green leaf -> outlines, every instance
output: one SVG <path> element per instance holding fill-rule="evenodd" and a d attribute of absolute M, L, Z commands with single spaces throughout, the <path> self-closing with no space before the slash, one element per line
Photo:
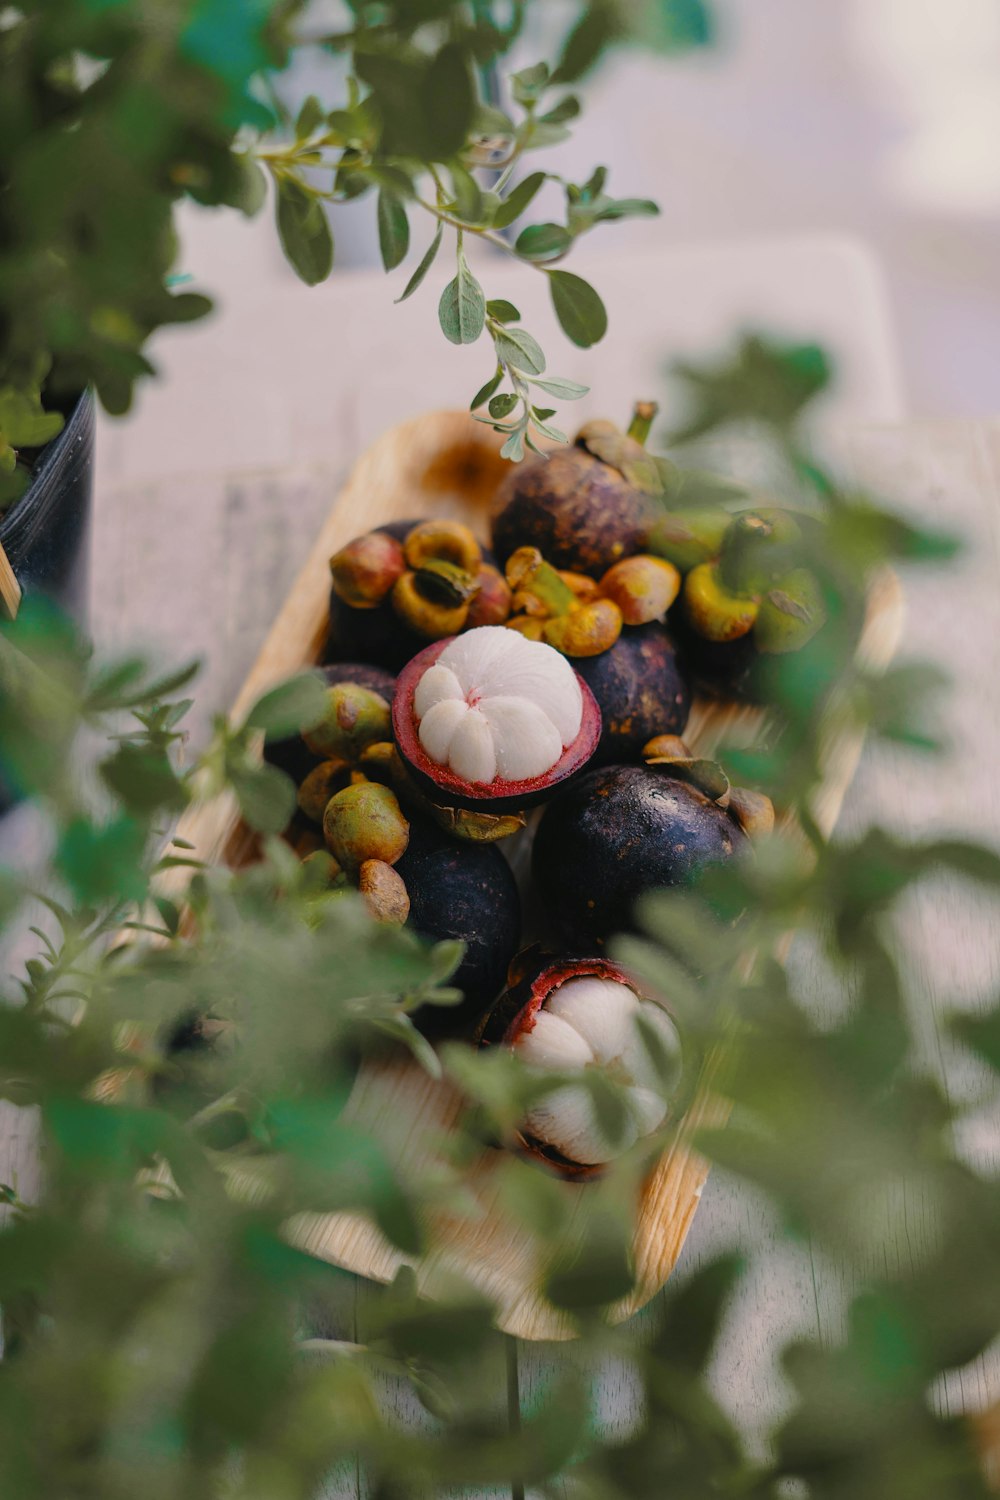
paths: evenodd
<path fill-rule="evenodd" d="M 291 778 L 274 766 L 264 764 L 253 768 L 231 767 L 230 778 L 242 815 L 250 827 L 261 833 L 279 834 L 287 827 L 296 806 L 296 790 Z"/>
<path fill-rule="evenodd" d="M 470 411 L 474 411 L 492 396 L 499 386 L 503 378 L 504 371 L 502 366 L 498 365 L 495 373 L 476 394 L 470 404 Z"/>
<path fill-rule="evenodd" d="M 444 288 L 439 305 L 439 319 L 442 330 L 449 341 L 455 344 L 469 344 L 476 341 L 482 332 L 485 322 L 485 299 L 481 286 L 468 267 L 464 254 L 460 253 L 456 277 Z"/>
<path fill-rule="evenodd" d="M 588 1226 L 588 1234 L 580 1236 L 578 1243 L 559 1248 L 546 1280 L 545 1293 L 554 1306 L 576 1312 L 607 1306 L 628 1294 L 634 1284 L 634 1276 L 629 1227 L 623 1220 L 602 1216 Z"/>
<path fill-rule="evenodd" d="M 305 672 L 289 679 L 262 695 L 250 710 L 244 723 L 247 728 L 263 730 L 268 739 L 279 738 L 315 727 L 323 718 L 328 706 L 329 694 L 324 679 L 314 672 Z"/>
<path fill-rule="evenodd" d="M 229 201 L 247 217 L 253 217 L 264 205 L 267 195 L 267 176 L 261 165 L 246 153 L 234 153 L 233 160 L 234 184 L 229 196 Z"/>
<path fill-rule="evenodd" d="M 381 257 L 386 271 L 391 271 L 404 259 L 409 247 L 409 222 L 404 204 L 397 195 L 382 187 L 379 193 L 377 203 L 377 222 Z"/>
<path fill-rule="evenodd" d="M 277 206 L 276 213 L 279 236 L 285 255 L 301 280 L 308 285 L 316 285 L 326 279 L 332 269 L 334 252 L 332 235 L 322 204 L 293 179 L 282 177 L 277 179 Z"/>
<path fill-rule="evenodd" d="M 622 14 L 616 7 L 604 4 L 591 4 L 567 39 L 558 65 L 552 77 L 552 83 L 573 83 L 589 71 L 611 44 L 622 39 L 625 32 L 625 22 Z"/>
<path fill-rule="evenodd" d="M 545 370 L 545 357 L 536 340 L 525 330 L 517 328 L 509 328 L 495 335 L 495 345 L 498 358 L 505 364 L 529 375 L 540 375 Z"/>
<path fill-rule="evenodd" d="M 429 160 L 444 162 L 458 153 L 464 145 L 476 110 L 476 92 L 466 54 L 457 42 L 447 42 L 430 63 L 420 89 L 420 101 L 423 112 L 425 147 Z"/>
<path fill-rule="evenodd" d="M 580 347 L 589 348 L 603 337 L 607 329 L 607 314 L 601 298 L 590 284 L 575 274 L 560 270 L 547 272 L 550 280 L 550 291 L 556 315 L 566 335 Z"/>
<path fill-rule="evenodd" d="M 547 174 L 539 170 L 527 176 L 512 189 L 503 200 L 493 216 L 493 226 L 499 229 L 509 226 L 525 211 L 546 180 Z"/>
<path fill-rule="evenodd" d="M 303 102 L 295 123 L 295 136 L 298 141 L 307 140 L 322 125 L 326 122 L 325 112 L 318 98 L 314 95 L 309 95 Z"/>
<path fill-rule="evenodd" d="M 438 253 L 442 240 L 444 224 L 439 221 L 432 241 L 427 251 L 411 276 L 402 295 L 396 299 L 397 304 L 404 301 L 420 286 Z"/>
<path fill-rule="evenodd" d="M 519 397 L 512 393 L 503 393 L 492 398 L 489 403 L 489 414 L 496 419 L 503 419 L 515 410 L 519 403 Z"/>
<path fill-rule="evenodd" d="M 81 817 L 71 822 L 65 829 L 60 840 L 56 861 L 59 871 L 78 898 L 86 903 L 107 900 L 142 900 L 146 887 L 142 864 L 146 835 L 141 824 L 129 816 L 121 815 L 101 826 Z"/>
<path fill-rule="evenodd" d="M 100 772 L 102 779 L 129 811 L 145 815 L 161 808 L 179 812 L 187 803 L 187 793 L 165 751 L 141 745 L 122 744 L 115 754 L 101 763 Z"/>
<path fill-rule="evenodd" d="M 565 253 L 572 242 L 572 237 L 565 227 L 552 223 L 543 223 L 526 227 L 518 237 L 515 243 L 516 252 L 526 258 L 536 260 L 552 259 Z"/>
<path fill-rule="evenodd" d="M 596 222 L 613 221 L 628 217 L 651 217 L 659 215 L 660 209 L 657 203 L 651 200 L 639 199 L 622 199 L 618 200 L 609 200 L 604 204 L 598 204 L 593 217 Z"/>
<path fill-rule="evenodd" d="M 581 112 L 580 102 L 574 95 L 566 95 L 556 106 L 539 117 L 540 121 L 547 124 L 561 124 L 578 117 Z"/>
<path fill-rule="evenodd" d="M 589 387 L 577 383 L 560 377 L 547 377 L 543 379 L 532 379 L 530 383 L 557 399 L 575 400 L 580 398 L 589 393 Z"/>
<path fill-rule="evenodd" d="M 195 321 L 209 314 L 213 309 L 212 299 L 204 295 L 190 292 L 185 292 L 169 296 L 161 312 L 163 324 L 179 324 Z"/>
<path fill-rule="evenodd" d="M 511 303 L 503 299 L 492 299 L 487 302 L 486 307 L 487 315 L 497 321 L 505 324 L 520 321 L 520 311 Z"/>
<path fill-rule="evenodd" d="M 657 1335 L 656 1346 L 664 1358 L 693 1374 L 705 1370 L 716 1342 L 726 1306 L 744 1269 L 743 1257 L 734 1253 L 726 1253 L 694 1272 L 686 1283 L 667 1298 L 664 1322 Z"/>
<path fill-rule="evenodd" d="M 494 105 L 480 101 L 477 105 L 473 118 L 471 130 L 474 135 L 484 137 L 500 136 L 513 137 L 515 129 L 514 123 L 504 111 Z"/>
<path fill-rule="evenodd" d="M 524 456 L 524 447 L 525 437 L 522 429 L 518 428 L 510 436 L 500 450 L 500 457 L 515 462 L 520 462 Z"/>
<path fill-rule="evenodd" d="M 455 216 L 468 224 L 480 224 L 486 221 L 487 213 L 487 206 L 485 198 L 475 178 L 460 162 L 453 162 L 449 167 L 454 195 L 453 201 L 450 206 Z"/>
<path fill-rule="evenodd" d="M 511 75 L 510 82 L 512 95 L 516 102 L 523 106 L 534 103 L 549 83 L 549 67 L 544 61 L 533 66 Z"/>
<path fill-rule="evenodd" d="M 555 442 L 564 444 L 569 441 L 566 433 L 560 429 L 547 423 L 545 420 L 538 419 L 536 415 L 535 426 L 538 432 Z"/>

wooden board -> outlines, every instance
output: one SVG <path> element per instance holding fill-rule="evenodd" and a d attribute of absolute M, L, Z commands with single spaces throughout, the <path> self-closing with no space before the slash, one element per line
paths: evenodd
<path fill-rule="evenodd" d="M 436 514 L 463 519 L 485 538 L 491 500 L 506 467 L 498 457 L 496 435 L 464 413 L 439 411 L 391 429 L 361 457 L 332 510 L 233 707 L 239 719 L 262 692 L 282 678 L 319 660 L 326 635 L 330 555 L 355 535 L 390 520 Z M 505 1217 L 498 1201 L 498 1152 L 486 1150 L 467 1172 L 465 1185 L 478 1210 L 474 1216 L 440 1215 L 429 1223 L 431 1251 L 415 1265 L 419 1285 L 431 1296 L 436 1285 L 459 1274 L 482 1289 L 497 1304 L 500 1327 L 524 1339 L 556 1339 L 571 1336 L 572 1324 L 541 1297 L 539 1250 L 535 1237 Z M 693 1131 L 724 1117 L 722 1102 L 713 1096 L 707 1071 L 672 1144 L 643 1184 L 636 1210 L 634 1291 L 612 1310 L 616 1320 L 630 1316 L 662 1287 L 678 1257 L 708 1174 L 708 1164 L 689 1146 Z M 376 1132 L 402 1177 L 433 1165 L 446 1134 L 465 1105 L 451 1083 L 433 1080 L 414 1063 L 404 1061 L 363 1068 L 349 1106 L 357 1123 Z M 366 1277 L 388 1281 L 407 1260 L 362 1216 L 350 1214 L 300 1216 L 289 1228 L 297 1243 L 312 1253 Z M 239 865 L 252 856 L 253 842 L 229 797 L 187 813 L 178 830 L 202 859 Z M 763 722 L 760 709 L 697 698 L 685 737 L 700 754 L 710 754 L 724 736 L 752 740 Z M 869 665 L 879 669 L 891 659 L 901 630 L 902 610 L 897 580 L 886 574 L 873 587 L 860 650 Z M 832 829 L 861 751 L 860 737 L 843 735 L 831 747 L 814 813 L 823 830 Z M 562 1184 L 573 1206 L 587 1186 Z"/>

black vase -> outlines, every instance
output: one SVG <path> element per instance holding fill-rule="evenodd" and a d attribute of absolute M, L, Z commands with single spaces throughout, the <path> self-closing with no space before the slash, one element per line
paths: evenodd
<path fill-rule="evenodd" d="M 24 593 L 44 593 L 79 622 L 86 615 L 89 567 L 89 543 L 95 418 L 93 397 L 86 391 L 71 410 L 60 434 L 44 449 L 28 489 L 0 522 L 0 540 Z"/>
<path fill-rule="evenodd" d="M 88 596 L 90 519 L 95 419 L 93 398 L 89 392 L 82 395 L 70 411 L 61 433 L 42 451 L 30 486 L 0 523 L 0 540 L 25 595 L 45 594 L 80 624 L 85 620 Z M 16 790 L 7 783 L 0 768 L 0 816 L 17 800 Z"/>

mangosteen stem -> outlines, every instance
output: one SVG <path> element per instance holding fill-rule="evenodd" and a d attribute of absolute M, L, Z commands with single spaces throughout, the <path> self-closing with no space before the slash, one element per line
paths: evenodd
<path fill-rule="evenodd" d="M 632 418 L 626 434 L 641 445 L 645 445 L 650 433 L 653 422 L 658 412 L 658 403 L 651 401 L 640 401 L 635 403 Z"/>

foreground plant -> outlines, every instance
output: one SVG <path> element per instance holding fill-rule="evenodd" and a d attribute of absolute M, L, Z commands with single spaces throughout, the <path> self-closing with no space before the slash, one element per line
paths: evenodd
<path fill-rule="evenodd" d="M 452 266 L 438 309 L 445 336 L 457 345 L 490 338 L 492 375 L 473 403 L 509 431 L 507 452 L 517 458 L 535 433 L 552 438 L 550 401 L 580 397 L 585 388 L 547 375 L 545 355 L 509 302 L 488 299 L 468 262 L 468 245 L 479 239 L 546 275 L 558 323 L 573 342 L 587 348 L 603 336 L 607 318 L 599 295 L 583 279 L 557 265 L 580 236 L 609 221 L 657 212 L 645 198 L 611 198 L 600 167 L 580 187 L 538 168 L 520 176 L 523 158 L 566 139 L 581 106 L 571 89 L 609 47 L 635 38 L 668 52 L 705 44 L 710 30 L 701 1 L 631 6 L 620 0 L 585 0 L 578 7 L 554 68 L 542 62 L 509 78 L 509 113 L 484 85 L 519 37 L 525 7 L 518 3 L 504 22 L 483 5 L 468 8 L 451 0 L 351 5 L 345 30 L 314 36 L 303 0 L 219 6 L 193 0 L 166 7 L 85 4 L 83 0 L 27 0 L 0 18 L 0 505 L 17 498 L 29 479 L 34 449 L 59 432 L 62 411 L 90 383 L 113 414 L 129 409 L 135 382 L 152 371 L 144 346 L 158 327 L 202 318 L 213 304 L 200 290 L 178 289 L 173 208 L 184 200 L 257 214 L 272 187 L 279 237 L 294 271 L 310 286 L 326 279 L 334 264 L 334 243 L 324 204 L 369 200 L 377 217 L 383 263 L 392 272 L 408 253 L 411 218 L 423 220 L 434 233 L 398 300 L 413 294 L 442 250 Z M 320 49 L 330 54 L 331 96 L 307 99 L 294 121 L 279 101 L 274 83 L 297 54 Z M 523 223 L 531 202 L 547 180 L 565 194 L 564 223 Z"/>
<path fill-rule="evenodd" d="M 139 661 L 95 662 L 60 622 L 30 612 L 0 635 L 0 763 L 50 818 L 54 855 L 31 879 L 6 871 L 0 889 L 5 921 L 40 887 L 52 912 L 19 990 L 0 1011 L 0 1094 L 39 1107 L 46 1169 L 43 1199 L 28 1205 L 10 1182 L 0 1256 L 6 1356 L 0 1367 L 0 1493 L 35 1500 L 64 1496 L 312 1500 L 325 1483 L 396 1497 L 489 1486 L 557 1491 L 567 1479 L 589 1500 L 661 1500 L 665 1494 L 805 1495 L 814 1500 L 973 1500 L 988 1494 L 970 1424 L 942 1408 L 941 1379 L 976 1358 L 1000 1332 L 1000 1190 L 959 1152 L 970 1105 L 930 1070 L 897 924 L 899 904 L 944 869 L 987 889 L 1000 884 L 996 852 L 957 838 L 898 839 L 879 829 L 828 843 L 809 816 L 828 735 L 859 727 L 926 754 L 928 675 L 903 664 L 876 681 L 855 655 L 861 577 L 883 563 L 946 557 L 952 545 L 843 490 L 804 456 L 798 436 L 800 352 L 770 349 L 771 434 L 807 499 L 829 514 L 824 553 L 814 559 L 830 608 L 822 673 L 792 653 L 775 662 L 772 708 L 782 731 L 754 755 L 723 748 L 727 776 L 752 779 L 798 810 L 808 840 L 758 836 L 757 858 L 714 866 L 701 884 L 646 901 L 642 935 L 619 941 L 599 970 L 628 974 L 631 994 L 668 996 L 683 1063 L 666 1122 L 642 1137 L 627 1095 L 643 1089 L 624 1016 L 634 1005 L 617 990 L 613 1058 L 629 1061 L 624 1089 L 587 1063 L 589 993 L 579 991 L 552 1070 L 534 1068 L 506 1046 L 425 1048 L 408 1019 L 417 1005 L 455 1001 L 448 978 L 460 954 L 369 921 L 356 894 L 334 891 L 268 834 L 292 814 L 293 784 L 253 754 L 261 732 L 281 738 L 325 705 L 325 689 L 308 677 L 267 696 L 241 726 L 223 726 L 192 767 L 181 766 L 182 675 L 157 680 Z M 852 1286 L 842 1332 L 800 1338 L 783 1353 L 791 1400 L 764 1448 L 735 1422 L 709 1375 L 714 1348 L 745 1265 L 727 1253 L 667 1290 L 644 1329 L 610 1327 L 607 1311 L 635 1285 L 630 1232 L 638 1182 L 671 1136 L 700 1059 L 723 1043 L 727 1065 L 715 1080 L 735 1108 L 728 1129 L 702 1133 L 697 1145 L 769 1200 L 789 1251 L 807 1240 Z M 556 1146 L 621 1158 L 570 1200 L 536 1162 L 505 1156 L 496 1183 L 506 1211 L 537 1240 L 541 1294 L 574 1320 L 580 1337 L 558 1356 L 550 1384 L 518 1426 L 496 1404 L 507 1358 L 488 1299 L 457 1283 L 426 1302 L 408 1272 L 355 1305 L 353 1282 L 296 1249 L 288 1225 L 299 1212 L 346 1208 L 369 1215 L 403 1255 L 420 1256 L 433 1213 L 467 1214 L 462 1166 L 489 1144 L 555 1118 L 541 1103 L 557 1086 L 587 1090 L 586 1119 L 555 1114 Z M 424 1068 L 444 1068 L 471 1104 L 454 1131 L 446 1171 L 400 1182 L 378 1143 L 343 1110 L 360 1054 L 406 1043 Z M 188 917 L 152 879 L 192 857 L 166 830 L 189 798 L 231 792 L 266 838 L 259 863 L 240 874 L 194 869 Z M 838 1004 L 817 1019 L 811 995 L 767 955 L 794 928 L 822 952 Z M 596 1373 L 609 1355 L 624 1363 L 637 1389 L 633 1429 L 610 1436 L 594 1421 Z M 982 1059 L 982 1099 L 998 1097 L 1000 1010 L 988 996 L 976 1017 L 955 1015 L 951 1039 Z M 759 354 L 699 378 L 713 417 L 742 411 L 759 387 Z M 406 1381 L 432 1416 L 424 1427 L 404 1429 L 378 1401 L 388 1375 Z M 927 1216 L 899 1258 L 893 1206 L 917 1182 Z M 707 775 L 673 740 L 648 752 L 673 774 Z M 672 1031 L 660 1027 L 664 1063 L 677 1056 Z"/>

